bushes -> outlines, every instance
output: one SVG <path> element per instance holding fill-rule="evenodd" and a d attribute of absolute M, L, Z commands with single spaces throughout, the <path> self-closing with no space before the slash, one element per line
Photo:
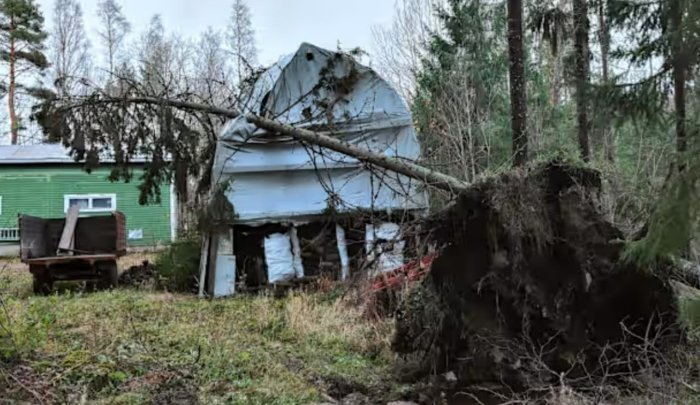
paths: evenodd
<path fill-rule="evenodd" d="M 695 298 L 693 299 L 686 299 L 681 301 L 680 306 L 681 319 L 688 329 L 691 338 L 700 341 L 700 298 Z"/>
<path fill-rule="evenodd" d="M 186 292 L 192 292 L 196 290 L 199 269 L 201 240 L 197 235 L 189 235 L 179 239 L 157 256 L 155 263 L 158 275 L 158 287 L 166 289 L 169 291 Z"/>

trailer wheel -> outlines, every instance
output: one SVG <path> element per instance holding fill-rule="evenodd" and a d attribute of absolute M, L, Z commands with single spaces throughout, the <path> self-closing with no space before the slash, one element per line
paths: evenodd
<path fill-rule="evenodd" d="M 53 282 L 48 271 L 45 267 L 41 266 L 30 266 L 30 271 L 33 276 L 33 290 L 34 294 L 48 295 L 52 292 L 53 286 Z"/>
<path fill-rule="evenodd" d="M 106 262 L 102 262 L 97 264 L 97 268 L 99 273 L 100 279 L 98 283 L 98 289 L 103 290 L 111 289 L 116 287 L 118 282 L 118 270 L 116 261 L 110 261 Z"/>

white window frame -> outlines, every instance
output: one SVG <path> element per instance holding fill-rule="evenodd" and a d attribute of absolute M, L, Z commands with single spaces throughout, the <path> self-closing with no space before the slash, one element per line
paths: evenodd
<path fill-rule="evenodd" d="M 1 194 L 0 196 L 0 215 L 2 215 L 3 211 L 3 198 Z"/>
<path fill-rule="evenodd" d="M 92 213 L 99 212 L 111 212 L 117 210 L 117 201 L 116 194 L 71 194 L 67 195 L 64 195 L 64 213 L 67 213 L 70 206 L 69 201 L 72 199 L 88 199 L 88 208 L 81 208 L 80 212 Z M 102 208 L 93 208 L 93 199 L 97 198 L 107 198 L 111 199 L 112 207 L 108 209 Z"/>

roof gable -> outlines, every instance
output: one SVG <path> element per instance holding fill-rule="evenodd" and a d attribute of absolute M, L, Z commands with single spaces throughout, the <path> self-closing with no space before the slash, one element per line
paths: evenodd
<path fill-rule="evenodd" d="M 398 93 L 372 69 L 359 63 L 350 56 L 343 53 L 330 51 L 304 42 L 295 53 L 284 57 L 277 63 L 260 74 L 247 98 L 246 111 L 297 126 L 332 125 L 352 126 L 385 120 L 391 120 L 395 126 L 399 121 L 411 126 L 411 112 Z"/>

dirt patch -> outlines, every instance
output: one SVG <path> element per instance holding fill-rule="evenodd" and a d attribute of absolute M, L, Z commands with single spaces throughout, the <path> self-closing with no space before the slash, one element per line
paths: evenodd
<path fill-rule="evenodd" d="M 153 396 L 152 403 L 154 405 L 195 405 L 199 403 L 198 395 L 196 386 L 190 381 L 183 379 L 173 379 L 157 387 Z"/>
<path fill-rule="evenodd" d="M 368 393 L 368 388 L 361 384 L 338 376 L 328 376 L 323 378 L 323 382 L 326 387 L 326 393 L 333 398 L 340 399 L 354 393 L 357 393 L 365 395 Z"/>
<path fill-rule="evenodd" d="M 392 346 L 401 354 L 419 356 L 424 373 L 454 370 L 459 381 L 464 384 L 499 381 L 519 390 L 533 386 L 533 381 L 557 383 L 563 372 L 570 378 L 580 378 L 596 370 L 603 348 L 613 346 L 624 349 L 651 342 L 658 351 L 682 341 L 681 331 L 676 327 L 677 310 L 674 295 L 663 269 L 641 269 L 622 261 L 623 234 L 608 222 L 599 210 L 600 178 L 596 171 L 554 163 L 534 169 L 515 171 L 475 186 L 461 196 L 453 206 L 425 222 L 425 235 L 442 247 L 441 254 L 433 263 L 430 275 L 410 293 L 397 314 L 397 332 Z M 620 367 L 636 367 L 627 362 Z"/>
<path fill-rule="evenodd" d="M 0 399 L 5 398 L 12 398 L 19 403 L 56 403 L 62 395 L 56 391 L 49 376 L 40 374 L 29 366 L 19 361 L 9 361 L 11 362 L 0 363 Z"/>
<path fill-rule="evenodd" d="M 141 264 L 132 266 L 130 267 L 120 274 L 118 282 L 118 286 L 141 288 L 152 288 L 157 284 L 158 274 L 156 267 L 152 263 L 145 259 Z"/>

